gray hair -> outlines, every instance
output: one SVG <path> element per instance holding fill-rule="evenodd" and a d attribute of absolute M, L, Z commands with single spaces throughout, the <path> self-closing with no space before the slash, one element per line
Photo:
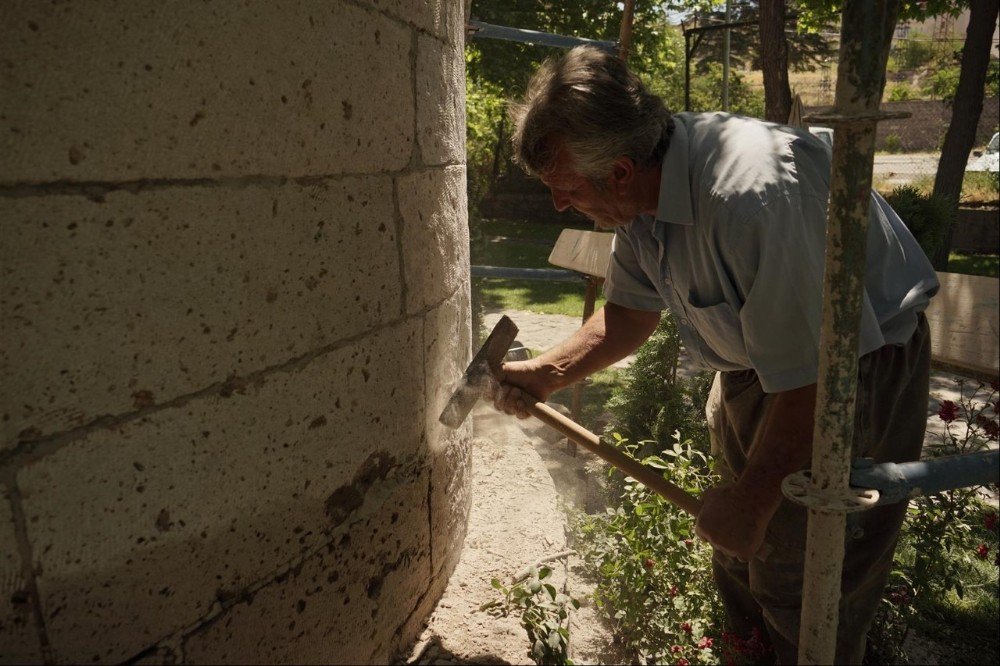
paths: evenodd
<path fill-rule="evenodd" d="M 613 160 L 623 155 L 644 166 L 662 161 L 674 126 L 671 116 L 660 97 L 655 95 L 614 55 L 592 46 L 577 46 L 560 59 L 548 59 L 531 79 L 523 100 L 509 104 L 509 113 L 514 129 L 512 137 L 515 160 L 529 173 L 536 176 L 545 174 L 553 165 L 557 140 L 569 152 L 575 171 L 596 182 L 611 172 Z"/>

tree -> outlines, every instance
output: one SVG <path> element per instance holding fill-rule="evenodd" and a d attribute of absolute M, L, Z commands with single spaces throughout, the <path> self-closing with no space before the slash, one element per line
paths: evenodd
<path fill-rule="evenodd" d="M 970 0 L 970 20 L 962 52 L 958 85 L 952 104 L 952 116 L 945 137 L 934 185 L 934 194 L 944 196 L 951 202 L 953 214 L 957 210 L 967 159 L 974 144 L 978 125 L 983 106 L 993 33 L 998 19 L 998 5 L 996 0 Z M 933 258 L 935 270 L 946 271 L 952 236 L 953 224 Z"/>
<path fill-rule="evenodd" d="M 785 36 L 785 0 L 760 0 L 759 11 L 759 26 L 761 50 L 761 60 L 765 93 L 765 119 L 774 122 L 783 123 L 787 122 L 791 111 L 792 100 L 788 74 L 788 43 Z"/>

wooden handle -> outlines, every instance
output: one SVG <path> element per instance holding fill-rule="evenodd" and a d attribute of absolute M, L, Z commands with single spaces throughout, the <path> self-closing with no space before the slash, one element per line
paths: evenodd
<path fill-rule="evenodd" d="M 632 477 L 670 502 L 696 517 L 701 507 L 700 500 L 665 479 L 656 471 L 627 456 L 609 444 L 603 441 L 596 435 L 542 402 L 536 402 L 527 406 L 527 412 L 566 436 L 572 441 L 592 452 L 623 472 Z"/>

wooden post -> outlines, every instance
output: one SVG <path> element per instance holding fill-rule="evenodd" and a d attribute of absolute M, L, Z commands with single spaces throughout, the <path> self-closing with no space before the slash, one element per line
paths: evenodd
<path fill-rule="evenodd" d="M 582 320 L 583 325 L 592 316 L 595 308 L 598 287 L 603 280 L 594 276 L 587 276 L 584 309 Z M 571 413 L 575 421 L 580 421 L 581 404 L 584 381 L 581 381 L 574 384 L 571 405 Z M 577 452 L 577 444 L 569 439 L 568 451 L 575 457 Z"/>

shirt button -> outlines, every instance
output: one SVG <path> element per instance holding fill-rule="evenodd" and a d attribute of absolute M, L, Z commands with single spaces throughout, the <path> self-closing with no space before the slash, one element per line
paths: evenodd
<path fill-rule="evenodd" d="M 686 326 L 689 324 L 689 320 L 686 318 L 681 318 L 680 321 L 681 324 L 685 326 Z"/>

